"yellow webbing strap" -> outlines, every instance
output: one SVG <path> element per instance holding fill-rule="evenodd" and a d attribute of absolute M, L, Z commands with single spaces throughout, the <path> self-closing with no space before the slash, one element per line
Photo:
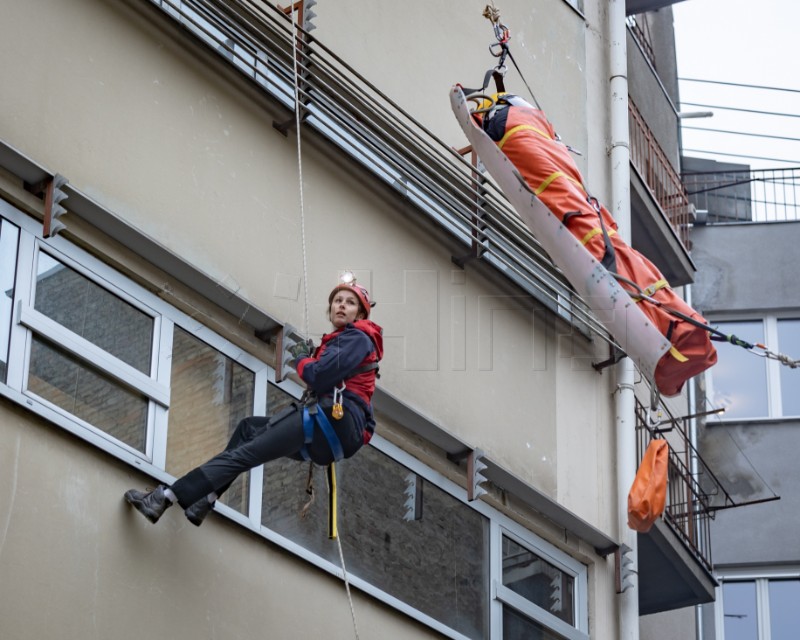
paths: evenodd
<path fill-rule="evenodd" d="M 593 238 L 597 235 L 602 234 L 603 230 L 599 227 L 591 229 L 582 239 L 581 242 L 584 246 Z M 614 229 L 608 229 L 608 234 L 609 236 L 617 234 Z"/>
<path fill-rule="evenodd" d="M 506 132 L 501 139 L 497 142 L 497 146 L 501 149 L 508 139 L 517 133 L 524 130 L 529 130 L 534 132 L 549 140 L 552 140 L 551 136 L 545 131 L 531 125 L 517 125 Z"/>
<path fill-rule="evenodd" d="M 669 287 L 667 280 L 662 278 L 644 289 L 643 290 L 643 295 L 648 297 L 652 297 L 657 291 L 664 288 Z M 642 296 L 636 295 L 632 295 L 632 297 L 636 302 L 640 302 L 643 299 Z"/>
<path fill-rule="evenodd" d="M 578 186 L 583 189 L 582 184 L 578 181 L 561 171 L 556 171 L 547 177 L 539 186 L 535 191 L 535 195 L 539 195 L 543 192 L 558 178 L 562 177 L 572 182 Z"/>
<path fill-rule="evenodd" d="M 337 490 L 335 464 L 332 462 L 326 469 L 326 477 L 328 486 L 329 494 L 328 525 L 328 535 L 329 539 L 337 539 L 338 535 L 337 516 L 338 507 L 337 502 Z"/>
<path fill-rule="evenodd" d="M 682 363 L 688 361 L 688 358 L 681 353 L 673 346 L 671 346 L 669 352 L 675 359 Z"/>

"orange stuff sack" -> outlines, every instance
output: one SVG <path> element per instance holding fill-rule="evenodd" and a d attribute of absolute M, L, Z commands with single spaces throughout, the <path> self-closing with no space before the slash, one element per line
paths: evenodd
<path fill-rule="evenodd" d="M 628 526 L 635 531 L 646 534 L 661 515 L 665 509 L 668 471 L 668 456 L 669 450 L 667 442 L 662 439 L 654 439 L 649 443 L 628 495 Z"/>
<path fill-rule="evenodd" d="M 717 356 L 707 330 L 668 312 L 674 310 L 701 324 L 708 323 L 673 291 L 658 269 L 647 258 L 624 242 L 617 234 L 617 225 L 609 211 L 587 193 L 582 177 L 568 148 L 558 140 L 553 128 L 543 112 L 528 105 L 516 96 L 504 95 L 495 114 L 476 117 L 483 128 L 517 169 L 533 192 L 599 262 L 610 271 L 634 283 L 658 304 L 637 298 L 635 287 L 621 280 L 622 287 L 631 293 L 647 317 L 671 343 L 671 349 L 660 358 L 654 374 L 654 384 L 665 397 L 677 395 L 687 380 L 715 364 Z"/>

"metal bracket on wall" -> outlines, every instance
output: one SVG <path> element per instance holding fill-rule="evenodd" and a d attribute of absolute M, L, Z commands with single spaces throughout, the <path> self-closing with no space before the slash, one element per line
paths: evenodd
<path fill-rule="evenodd" d="M 459 155 L 463 156 L 470 154 L 472 169 L 471 175 L 474 206 L 471 216 L 471 252 L 462 256 L 451 256 L 452 262 L 463 269 L 466 263 L 472 260 L 480 258 L 486 250 L 483 234 L 487 226 L 484 220 L 486 213 L 484 207 L 486 203 L 485 197 L 485 189 L 481 186 L 485 181 L 481 167 L 480 160 L 472 145 L 456 150 Z"/>

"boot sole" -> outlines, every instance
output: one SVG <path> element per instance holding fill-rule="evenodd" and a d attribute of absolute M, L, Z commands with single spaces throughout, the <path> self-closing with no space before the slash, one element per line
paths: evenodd
<path fill-rule="evenodd" d="M 157 514 L 143 505 L 139 499 L 129 495 L 127 491 L 125 495 L 125 500 L 147 519 L 150 523 L 156 524 L 159 519 L 161 514 Z"/>

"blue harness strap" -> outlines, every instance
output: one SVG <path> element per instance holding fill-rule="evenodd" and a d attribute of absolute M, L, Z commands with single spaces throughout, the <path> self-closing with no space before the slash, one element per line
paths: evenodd
<path fill-rule="evenodd" d="M 314 416 L 311 414 L 308 407 L 303 407 L 303 416 L 304 444 L 300 451 L 301 456 L 307 461 L 311 460 L 308 450 L 308 445 L 312 443 L 315 423 L 321 430 L 327 441 L 335 461 L 338 461 L 344 458 L 344 452 L 340 441 L 328 419 L 324 412 L 318 406 Z"/>

